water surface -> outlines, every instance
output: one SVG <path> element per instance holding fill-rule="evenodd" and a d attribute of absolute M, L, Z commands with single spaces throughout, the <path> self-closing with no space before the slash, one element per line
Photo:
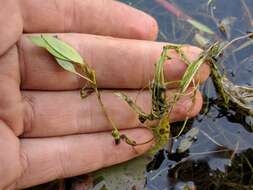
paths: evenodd
<path fill-rule="evenodd" d="M 173 154 L 181 138 L 174 142 L 172 153 L 162 150 L 156 155 L 156 159 L 148 165 L 146 174 L 147 178 L 146 183 L 146 188 L 150 190 L 159 190 L 182 189 L 187 182 L 190 186 L 195 183 L 199 189 L 225 189 L 228 187 L 216 185 L 212 186 L 212 176 L 215 175 L 214 171 L 223 172 L 228 172 L 231 161 L 231 154 L 243 152 L 253 147 L 252 122 L 252 118 L 248 117 L 243 117 L 230 110 L 227 112 L 222 111 L 217 105 L 216 94 L 210 78 L 201 88 L 205 100 L 203 110 L 192 122 L 191 127 L 196 127 L 201 129 L 196 141 L 185 155 L 179 155 Z M 252 16 L 253 12 L 253 1 L 249 0 L 217 0 L 208 5 L 208 0 L 173 0 L 167 1 L 175 6 L 188 16 L 204 24 L 212 29 L 216 35 L 210 35 L 200 31 L 193 27 L 182 18 L 178 18 L 155 0 L 121 0 L 134 7 L 136 7 L 152 15 L 157 19 L 160 29 L 158 41 L 162 41 L 186 44 L 199 45 L 194 38 L 195 34 L 199 34 L 213 42 L 219 40 L 228 41 L 239 36 L 244 35 L 249 31 L 253 30 Z M 242 49 L 236 49 L 246 41 L 243 41 L 238 43 L 226 52 L 222 65 L 228 78 L 237 84 L 244 85 L 253 85 L 253 78 L 252 74 L 253 68 L 253 43 Z M 178 169 L 170 170 L 171 166 L 183 158 L 188 158 L 184 165 L 177 166 L 186 169 Z M 227 26 L 226 34 L 220 31 L 219 26 L 225 19 L 230 20 L 231 23 Z M 241 179 L 240 183 L 246 185 L 251 185 L 249 181 Z M 247 175 L 247 179 L 252 177 L 252 173 Z M 228 189 L 236 189 L 236 187 L 232 186 Z M 178 124 L 173 127 L 182 126 Z"/>

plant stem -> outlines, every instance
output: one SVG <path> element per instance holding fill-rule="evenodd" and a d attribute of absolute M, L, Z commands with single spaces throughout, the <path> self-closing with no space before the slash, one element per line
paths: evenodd
<path fill-rule="evenodd" d="M 103 103 L 101 98 L 101 94 L 97 87 L 94 87 L 95 92 L 97 96 L 98 101 L 105 116 L 108 121 L 111 125 L 113 129 L 114 130 L 118 132 L 119 132 L 114 122 L 109 115 Z"/>

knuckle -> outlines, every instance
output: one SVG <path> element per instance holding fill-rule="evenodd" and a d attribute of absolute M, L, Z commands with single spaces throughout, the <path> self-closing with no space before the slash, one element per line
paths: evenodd
<path fill-rule="evenodd" d="M 202 97 L 200 92 L 198 91 L 194 94 L 190 93 L 192 94 L 185 96 L 187 97 L 183 97 L 177 102 L 172 111 L 172 117 L 174 122 L 177 121 L 183 120 L 188 117 L 189 118 L 191 118 L 197 115 L 201 109 L 202 105 Z"/>
<path fill-rule="evenodd" d="M 34 98 L 30 96 L 24 94 L 22 95 L 23 97 L 23 103 L 24 107 L 23 122 L 24 129 L 23 134 L 26 134 L 32 131 L 32 125 L 34 118 L 35 113 Z"/>
<path fill-rule="evenodd" d="M 21 83 L 25 83 L 26 81 L 26 63 L 25 59 L 24 46 L 23 47 L 24 42 L 23 41 L 25 40 L 24 37 L 21 37 L 21 38 L 17 43 L 18 58 L 19 66 L 20 79 Z"/>
<path fill-rule="evenodd" d="M 0 74 L 0 89 L 1 93 L 0 94 L 0 118 L 5 121 L 8 126 L 13 130 L 16 135 L 18 135 L 22 134 L 23 129 L 22 122 L 22 104 L 20 91 L 19 87 L 20 83 L 18 59 L 18 53 L 17 48 L 18 47 L 14 46 L 6 52 L 3 56 L 0 56 L 1 71 Z"/>
<path fill-rule="evenodd" d="M 21 169 L 22 167 L 21 171 L 22 171 L 19 178 L 20 180 L 26 172 L 27 172 L 30 165 L 29 157 L 28 156 L 27 152 L 26 152 L 23 150 L 21 150 L 20 157 Z"/>
<path fill-rule="evenodd" d="M 60 178 L 64 178 L 70 175 L 69 172 L 70 171 L 71 171 L 68 164 L 69 163 L 68 160 L 71 160 L 70 155 L 69 147 L 67 141 L 66 143 L 66 138 L 58 138 L 59 140 L 59 148 L 56 154 L 57 154 L 56 157 L 59 163 L 57 168 L 56 169 L 57 177 Z"/>

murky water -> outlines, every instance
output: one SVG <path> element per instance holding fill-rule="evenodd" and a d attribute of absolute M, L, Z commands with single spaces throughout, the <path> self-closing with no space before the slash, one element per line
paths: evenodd
<path fill-rule="evenodd" d="M 172 153 L 161 151 L 153 162 L 149 164 L 146 174 L 147 176 L 146 187 L 150 190 L 160 190 L 181 189 L 185 186 L 185 182 L 191 186 L 194 182 L 198 189 L 221 189 L 221 187 L 211 186 L 212 181 L 208 180 L 214 174 L 213 171 L 218 171 L 225 172 L 231 164 L 231 156 L 235 150 L 238 153 L 253 148 L 252 118 L 248 117 L 242 117 L 234 112 L 230 111 L 224 113 L 217 105 L 215 92 L 211 80 L 201 87 L 205 98 L 205 104 L 201 114 L 194 119 L 191 127 L 196 127 L 201 129 L 196 141 L 185 155 L 179 155 L 173 154 L 180 140 L 174 143 Z M 159 41 L 164 41 L 176 43 L 186 43 L 196 45 L 194 36 L 199 33 L 213 42 L 217 40 L 227 41 L 245 34 L 249 31 L 253 30 L 253 22 L 251 14 L 253 14 L 253 0 L 213 0 L 211 6 L 207 4 L 208 0 L 173 0 L 167 1 L 174 5 L 187 15 L 208 26 L 215 32 L 215 35 L 210 35 L 200 32 L 183 20 L 175 16 L 155 0 L 124 0 L 122 1 L 147 12 L 156 18 L 160 26 Z M 242 49 L 238 49 L 245 41 L 236 44 L 225 55 L 225 59 L 223 66 L 229 79 L 238 84 L 253 85 L 253 43 Z M 230 24 L 226 29 L 227 35 L 220 31 L 219 24 L 225 19 L 230 20 Z M 187 158 L 188 162 L 177 167 L 185 168 L 185 170 L 176 168 L 172 173 L 170 168 L 178 161 Z"/>

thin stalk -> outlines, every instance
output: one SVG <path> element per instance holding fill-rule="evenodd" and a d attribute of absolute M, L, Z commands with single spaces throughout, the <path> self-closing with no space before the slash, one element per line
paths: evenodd
<path fill-rule="evenodd" d="M 249 9 L 244 0 L 241 0 L 241 3 L 244 9 L 246 14 L 247 14 L 249 21 L 249 22 L 252 28 L 253 26 L 253 18 L 251 13 Z"/>
<path fill-rule="evenodd" d="M 251 38 L 253 35 L 253 33 L 249 33 L 249 34 L 242 36 L 239 37 L 232 40 L 219 50 L 219 52 L 216 57 L 219 57 L 225 49 L 232 45 L 234 43 L 240 40 L 242 40 L 247 38 Z"/>

